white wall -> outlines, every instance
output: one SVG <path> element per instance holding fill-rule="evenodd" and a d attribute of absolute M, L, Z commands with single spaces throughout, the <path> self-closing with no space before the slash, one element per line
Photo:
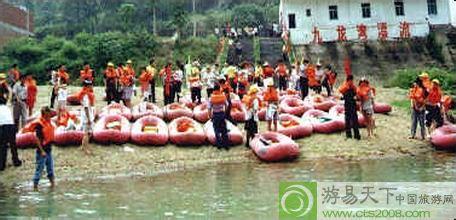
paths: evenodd
<path fill-rule="evenodd" d="M 455 28 L 456 26 L 456 1 L 454 0 L 449 0 L 449 2 L 450 6 L 448 7 L 449 9 L 451 23 Z"/>
<path fill-rule="evenodd" d="M 429 28 L 426 19 L 428 16 L 427 0 L 404 0 L 405 16 L 396 16 L 393 0 L 282 0 L 283 6 L 283 15 L 285 24 L 288 24 L 288 14 L 296 14 L 296 28 L 290 30 L 291 38 L 294 44 L 307 44 L 313 42 L 312 26 L 319 27 L 324 41 L 333 41 L 337 40 L 337 25 L 344 25 L 347 29 L 347 36 L 348 40 L 358 40 L 357 25 L 362 23 L 368 26 L 368 39 L 373 40 L 378 38 L 377 22 L 387 22 L 389 39 L 399 38 L 400 22 L 405 21 L 411 23 L 411 36 L 426 36 L 429 32 Z M 451 0 L 437 0 L 437 4 L 438 14 L 434 16 L 429 16 L 431 24 L 450 24 L 450 13 L 455 25 L 456 23 L 456 0 Z M 361 3 L 371 3 L 371 18 L 362 18 L 361 9 Z M 329 15 L 329 5 L 338 5 L 339 20 L 330 20 Z M 306 11 L 308 8 L 312 10 L 312 17 L 306 17 Z M 450 1 L 451 7 L 447 6 Z"/>

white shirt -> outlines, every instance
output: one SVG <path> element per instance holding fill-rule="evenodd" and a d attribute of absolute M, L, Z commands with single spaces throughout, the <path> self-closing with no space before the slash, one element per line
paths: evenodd
<path fill-rule="evenodd" d="M 85 124 L 90 121 L 91 122 L 93 123 L 94 119 L 94 108 L 90 105 L 90 101 L 88 95 L 84 95 L 82 99 L 82 103 L 81 118 L 82 123 Z M 85 108 L 88 108 L 89 115 L 87 119 Z"/>
<path fill-rule="evenodd" d="M 255 98 L 252 104 L 252 108 L 247 111 L 247 119 L 251 119 L 253 117 L 255 121 L 259 121 L 257 112 L 259 108 L 259 101 L 256 97 L 256 100 Z"/>
<path fill-rule="evenodd" d="M 212 72 L 208 72 L 205 76 L 205 81 L 208 88 L 214 88 L 215 84 L 217 80 L 217 77 L 215 73 L 211 71 Z"/>
<path fill-rule="evenodd" d="M 7 105 L 0 105 L 0 126 L 3 125 L 14 125 L 14 123 L 12 113 L 10 109 L 9 109 Z"/>
<path fill-rule="evenodd" d="M 65 89 L 60 88 L 58 91 L 58 95 L 57 100 L 60 101 L 66 101 L 68 96 L 68 91 Z"/>
<path fill-rule="evenodd" d="M 179 69 L 175 71 L 174 70 L 173 79 L 176 81 L 178 81 L 182 82 L 183 76 L 183 71 Z"/>
<path fill-rule="evenodd" d="M 325 70 L 319 69 L 321 70 L 317 70 L 316 73 L 316 78 L 317 80 L 321 80 L 325 74 L 324 71 Z"/>

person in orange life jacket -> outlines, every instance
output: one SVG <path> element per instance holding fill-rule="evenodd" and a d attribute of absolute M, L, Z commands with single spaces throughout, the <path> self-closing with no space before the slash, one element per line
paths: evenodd
<path fill-rule="evenodd" d="M 122 74 L 120 76 L 120 82 L 122 89 L 122 100 L 127 107 L 131 109 L 131 100 L 135 90 L 134 89 L 135 72 L 132 66 L 132 62 L 133 61 L 129 60 L 127 61 L 127 65 L 128 66 L 124 67 Z"/>
<path fill-rule="evenodd" d="M 13 87 L 15 83 L 19 80 L 21 74 L 20 72 L 17 64 L 13 64 L 12 67 L 8 73 L 8 79 L 7 81 L 10 87 Z"/>
<path fill-rule="evenodd" d="M 289 71 L 285 63 L 281 60 L 279 60 L 278 63 L 277 67 L 275 71 L 278 76 L 279 88 L 280 91 L 286 91 L 287 89 L 287 83 L 289 76 Z"/>
<path fill-rule="evenodd" d="M 231 94 L 233 91 L 233 90 L 230 85 L 226 80 L 222 78 L 222 79 L 219 80 L 219 86 L 221 91 L 225 96 L 228 104 L 226 108 L 226 119 L 232 123 L 232 124 L 237 125 L 237 123 L 231 116 L 231 111 L 232 105 L 231 98 Z M 214 89 L 215 91 L 215 88 Z"/>
<path fill-rule="evenodd" d="M 270 66 L 268 62 L 265 62 L 263 65 L 263 79 L 266 79 L 274 76 L 274 69 Z"/>
<path fill-rule="evenodd" d="M 37 89 L 36 80 L 34 80 L 32 75 L 27 75 L 26 79 L 27 93 L 27 102 L 29 117 L 31 117 L 32 116 L 34 107 L 36 103 L 37 91 L 38 93 Z"/>
<path fill-rule="evenodd" d="M 248 149 L 250 146 L 250 140 L 253 139 L 258 132 L 258 117 L 257 113 L 260 107 L 260 101 L 258 95 L 257 97 L 258 90 L 258 86 L 254 85 L 249 88 L 248 96 L 247 94 L 244 98 L 243 101 L 247 108 L 248 113 L 247 114 L 247 120 L 245 124 L 246 136 L 246 145 L 245 145 Z"/>
<path fill-rule="evenodd" d="M 150 92 L 150 87 L 151 89 L 150 82 L 152 78 L 152 77 L 151 73 L 147 71 L 146 67 L 141 67 L 141 73 L 138 79 L 140 86 L 142 97 L 143 100 L 145 94 L 149 96 Z M 148 96 L 147 98 L 149 98 Z"/>
<path fill-rule="evenodd" d="M 184 66 L 180 61 L 176 61 L 176 65 L 177 69 L 174 71 L 173 72 L 173 77 L 172 75 L 173 81 L 173 91 L 174 95 L 172 99 L 174 100 L 174 96 L 175 96 L 178 103 L 180 100 L 182 89 L 182 82 L 184 78 Z"/>
<path fill-rule="evenodd" d="M 148 100 L 151 102 L 155 103 L 156 102 L 155 89 L 156 84 L 155 79 L 157 74 L 157 70 L 155 67 L 155 59 L 151 59 L 148 66 L 147 65 L 146 70 L 151 76 L 151 78 L 149 82 L 150 87 L 150 91 Z"/>
<path fill-rule="evenodd" d="M 429 137 L 432 132 L 433 132 L 435 128 L 441 127 L 443 125 L 443 121 L 441 105 L 442 93 L 439 80 L 435 79 L 433 80 L 432 81 L 432 85 L 426 100 L 426 103 L 428 107 L 428 111 L 426 117 L 426 125 L 428 129 L 428 133 Z"/>
<path fill-rule="evenodd" d="M 424 72 L 423 73 L 419 75 L 420 80 L 421 80 L 424 87 L 426 88 L 427 92 L 429 92 L 432 86 L 432 82 L 431 81 L 428 73 Z"/>
<path fill-rule="evenodd" d="M 304 59 L 302 63 L 299 66 L 299 75 L 300 77 L 299 82 L 301 93 L 301 97 L 303 101 L 308 95 L 309 91 L 309 80 L 307 74 L 307 69 L 309 65 L 309 61 L 305 59 Z"/>
<path fill-rule="evenodd" d="M 450 109 L 452 109 L 454 104 L 454 103 L 450 95 L 444 95 L 442 98 L 442 108 L 444 119 L 444 121 L 451 121 Z"/>
<path fill-rule="evenodd" d="M 348 75 L 346 80 L 343 85 L 339 86 L 339 91 L 343 96 L 345 112 L 345 121 L 346 137 L 349 139 L 353 138 L 353 135 L 356 140 L 360 140 L 361 138 L 359 130 L 358 117 L 356 108 L 357 104 L 356 103 L 356 93 L 357 89 L 353 82 L 353 75 Z M 353 129 L 353 133 L 352 132 Z"/>
<path fill-rule="evenodd" d="M 416 131 L 418 123 L 419 123 L 421 130 L 421 137 L 424 141 L 426 133 L 425 128 L 425 98 L 426 100 L 425 91 L 426 89 L 419 78 L 417 78 L 410 89 L 409 93 L 412 115 L 411 136 L 410 135 L 409 139 L 415 139 L 416 137 Z"/>
<path fill-rule="evenodd" d="M 228 150 L 229 149 L 228 128 L 227 130 L 226 118 L 228 103 L 225 94 L 221 90 L 220 85 L 216 84 L 214 87 L 214 91 L 211 95 L 208 108 L 209 108 L 210 118 L 212 118 L 213 128 L 215 133 L 216 139 L 216 145 L 218 149 L 224 148 Z"/>
<path fill-rule="evenodd" d="M 90 137 L 92 136 L 93 131 L 93 127 L 95 115 L 94 113 L 95 99 L 93 92 L 93 86 L 92 81 L 86 80 L 84 84 L 83 90 L 81 91 L 80 96 L 82 106 L 81 113 L 81 119 L 82 129 L 84 133 L 84 136 L 81 147 L 81 150 L 85 152 L 86 155 L 91 155 L 92 151 L 89 144 Z"/>
<path fill-rule="evenodd" d="M 65 65 L 62 64 L 58 66 L 58 69 L 55 77 L 56 77 L 54 84 L 54 87 L 52 92 L 51 99 L 50 107 L 53 108 L 54 108 L 55 99 L 57 98 L 58 92 L 59 89 L 62 84 L 68 84 L 69 82 L 69 76 L 67 72 L 66 73 L 66 69 Z"/>
<path fill-rule="evenodd" d="M 86 80 L 88 80 L 93 81 L 94 73 L 94 72 L 91 68 L 88 62 L 84 62 L 84 65 L 83 70 L 80 71 L 80 79 L 82 83 Z"/>
<path fill-rule="evenodd" d="M 325 87 L 326 91 L 329 98 L 331 96 L 333 91 L 333 87 L 335 83 L 337 75 L 337 73 L 333 71 L 331 66 L 329 65 L 327 65 L 324 70 L 324 74 L 322 82 L 323 87 Z"/>
<path fill-rule="evenodd" d="M 243 74 L 242 73 L 239 77 L 238 82 L 238 89 L 237 93 L 239 96 L 241 100 L 247 92 L 248 86 L 249 88 L 249 83 L 247 77 Z"/>
<path fill-rule="evenodd" d="M 2 171 L 6 168 L 7 156 L 7 150 L 9 146 L 11 153 L 12 157 L 13 165 L 17 167 L 22 165 L 22 161 L 19 159 L 16 144 L 16 134 L 17 129 L 14 122 L 10 108 L 7 106 L 8 100 L 10 96 L 10 91 L 9 86 L 6 80 L 7 76 L 3 73 L 0 73 L 0 171 Z"/>
<path fill-rule="evenodd" d="M 164 95 L 164 105 L 167 105 L 173 103 L 173 81 L 172 74 L 173 76 L 172 69 L 172 65 L 173 64 L 169 63 L 160 71 L 160 76 L 163 77 L 163 83 L 164 87 L 163 91 Z"/>
<path fill-rule="evenodd" d="M 67 110 L 65 109 L 63 109 L 59 111 L 57 115 L 57 120 L 56 122 L 57 130 L 62 129 L 60 130 L 67 131 L 76 130 L 76 124 L 79 122 L 77 116 L 71 113 Z"/>
<path fill-rule="evenodd" d="M 357 96 L 361 106 L 361 111 L 366 120 L 366 124 L 368 134 L 368 138 L 374 136 L 375 121 L 373 116 L 374 114 L 374 102 L 375 92 L 374 88 L 371 87 L 369 82 L 366 78 L 362 78 L 359 83 L 359 87 L 357 89 Z"/>
<path fill-rule="evenodd" d="M 317 84 L 314 86 L 314 90 L 317 94 L 321 94 L 322 90 L 322 79 L 324 78 L 325 74 L 324 70 L 322 68 L 322 64 L 319 62 L 317 62 L 316 67 L 315 76 L 315 80 Z"/>
<path fill-rule="evenodd" d="M 114 64 L 110 62 L 109 62 L 107 66 L 107 68 L 104 72 L 104 78 L 106 89 L 106 99 L 108 106 L 111 102 L 116 101 L 117 101 L 117 91 L 118 77 L 117 72 L 114 67 Z"/>
<path fill-rule="evenodd" d="M 33 182 L 34 190 L 38 190 L 38 186 L 41 176 L 43 170 L 46 166 L 47 176 L 51 184 L 51 188 L 55 187 L 54 164 L 52 154 L 52 144 L 54 140 L 54 127 L 52 124 L 51 119 L 52 115 L 50 107 L 43 107 L 41 110 L 41 116 L 37 119 L 31 123 L 26 126 L 23 130 L 25 132 L 35 132 L 38 140 L 36 144 L 37 144 L 36 153 L 36 166 L 35 173 L 33 178 Z"/>
<path fill-rule="evenodd" d="M 264 98 L 263 99 L 267 104 L 266 121 L 267 119 L 268 125 L 268 131 L 277 131 L 277 123 L 279 119 L 279 112 L 278 105 L 279 97 L 277 89 L 274 86 L 273 80 L 271 79 L 270 79 L 266 81 L 266 83 L 268 87 L 264 94 Z M 274 124 L 274 130 L 270 129 L 272 124 Z"/>

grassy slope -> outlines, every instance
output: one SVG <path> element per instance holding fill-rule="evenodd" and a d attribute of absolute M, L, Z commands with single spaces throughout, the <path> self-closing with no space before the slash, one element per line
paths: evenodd
<path fill-rule="evenodd" d="M 90 157 L 85 155 L 76 147 L 54 147 L 54 151 L 56 174 L 60 180 L 75 177 L 96 177 L 102 175 L 126 175 L 134 173 L 151 174 L 186 168 L 216 162 L 258 162 L 254 155 L 248 150 L 242 146 L 236 147 L 228 151 L 221 151 L 209 146 L 193 147 L 178 147 L 171 145 L 164 147 L 138 147 L 131 144 L 120 146 L 101 146 L 92 144 L 96 156 Z M 395 108 L 391 115 L 376 115 L 378 129 L 377 130 L 378 137 L 370 140 L 363 140 L 359 142 L 345 139 L 343 134 L 321 135 L 315 135 L 298 141 L 301 147 L 301 159 L 307 159 L 329 157 L 352 159 L 376 158 L 381 157 L 394 157 L 404 155 L 414 155 L 432 150 L 428 143 L 424 142 L 406 140 L 409 133 L 409 117 L 405 108 Z M 19 151 L 21 159 L 25 162 L 23 168 L 9 168 L 1 175 L 5 183 L 15 183 L 31 179 L 34 169 L 34 149 L 28 149 Z M 405 100 L 406 91 L 399 89 L 378 89 L 378 100 L 390 103 Z M 38 107 L 48 103 L 50 87 L 39 87 Z M 106 103 L 101 101 L 103 88 L 95 88 L 97 96 L 97 108 L 101 108 Z M 134 149 L 134 153 L 124 152 L 123 146 L 128 146 Z M 161 89 L 158 90 L 159 102 L 162 106 Z M 261 132 L 265 130 L 265 123 L 261 122 L 260 127 Z M 76 88 L 70 88 L 71 91 L 76 91 Z M 364 129 L 361 134 L 365 136 Z"/>

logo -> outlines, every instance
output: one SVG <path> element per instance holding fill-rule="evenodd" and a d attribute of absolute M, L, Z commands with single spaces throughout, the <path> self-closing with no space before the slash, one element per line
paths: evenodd
<path fill-rule="evenodd" d="M 284 182 L 280 183 L 279 190 L 279 219 L 298 219 L 313 220 L 317 220 L 317 182 Z"/>

